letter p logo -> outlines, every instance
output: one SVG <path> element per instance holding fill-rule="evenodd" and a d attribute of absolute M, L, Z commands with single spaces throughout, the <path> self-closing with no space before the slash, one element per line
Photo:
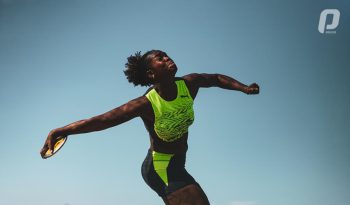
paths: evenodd
<path fill-rule="evenodd" d="M 335 9 L 326 9 L 321 12 L 320 16 L 318 29 L 321 34 L 325 33 L 325 30 L 332 30 L 336 29 L 339 23 L 340 15 L 340 14 L 339 10 Z M 332 15 L 332 20 L 331 24 L 326 24 L 327 17 L 328 15 Z"/>

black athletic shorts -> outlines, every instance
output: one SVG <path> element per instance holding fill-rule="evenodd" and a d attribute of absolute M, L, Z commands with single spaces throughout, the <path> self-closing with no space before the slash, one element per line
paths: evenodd
<path fill-rule="evenodd" d="M 142 176 L 146 183 L 161 197 L 168 195 L 177 190 L 188 185 L 193 184 L 197 184 L 193 177 L 187 172 L 185 168 L 186 154 L 165 154 L 149 150 L 147 155 L 142 165 Z"/>

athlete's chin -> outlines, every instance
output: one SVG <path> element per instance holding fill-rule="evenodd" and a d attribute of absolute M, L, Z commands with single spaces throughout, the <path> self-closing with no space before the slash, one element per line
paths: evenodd
<path fill-rule="evenodd" d="M 173 72 L 171 76 L 174 77 L 175 77 L 177 72 L 175 72 L 177 71 Z"/>
<path fill-rule="evenodd" d="M 170 73 L 175 75 L 177 71 L 178 70 L 176 66 L 171 67 L 169 69 Z"/>

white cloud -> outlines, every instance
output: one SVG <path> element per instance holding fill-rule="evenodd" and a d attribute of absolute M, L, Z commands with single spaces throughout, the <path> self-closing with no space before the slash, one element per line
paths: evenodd
<path fill-rule="evenodd" d="M 256 202 L 254 201 L 233 201 L 228 204 L 230 205 L 256 205 Z"/>

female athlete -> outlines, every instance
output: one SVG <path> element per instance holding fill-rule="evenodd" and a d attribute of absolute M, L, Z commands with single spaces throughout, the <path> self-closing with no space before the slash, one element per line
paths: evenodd
<path fill-rule="evenodd" d="M 188 129 L 194 120 L 193 102 L 200 88 L 219 87 L 224 89 L 237 90 L 249 94 L 259 94 L 259 86 L 254 83 L 247 86 L 230 77 L 219 74 L 202 74 L 194 73 L 186 75 L 182 77 L 175 77 L 177 71 L 177 67 L 173 60 L 164 52 L 159 50 L 151 50 L 142 55 L 138 52 L 128 58 L 125 65 L 126 69 L 124 72 L 127 77 L 128 81 L 135 85 L 147 86 L 151 86 L 143 96 L 134 99 L 112 110 L 100 115 L 87 119 L 78 121 L 63 127 L 52 130 L 49 134 L 41 151 L 42 157 L 48 149 L 52 150 L 55 143 L 60 136 L 65 136 L 103 130 L 126 122 L 136 117 L 141 117 L 148 132 L 150 137 L 150 147 L 141 169 L 143 178 L 148 185 L 161 197 L 166 205 L 209 205 L 208 198 L 200 186 L 190 174 L 186 171 L 185 166 L 186 152 L 188 148 L 187 140 L 188 138 Z"/>

